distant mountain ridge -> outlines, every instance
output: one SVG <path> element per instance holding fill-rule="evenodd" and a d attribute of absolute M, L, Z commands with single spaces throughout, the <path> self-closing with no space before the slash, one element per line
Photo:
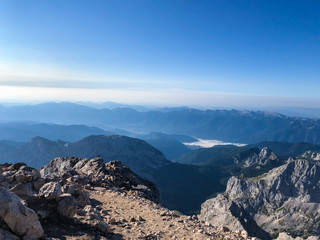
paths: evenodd
<path fill-rule="evenodd" d="M 238 154 L 254 153 L 258 154 L 260 150 L 266 147 L 272 150 L 275 154 L 279 156 L 283 159 L 287 159 L 289 157 L 297 157 L 305 152 L 309 150 L 314 151 L 320 151 L 320 145 L 313 144 L 301 142 L 295 143 L 284 142 L 268 141 L 247 145 L 243 147 L 231 146 L 216 146 L 209 148 L 202 148 L 198 149 L 175 160 L 176 162 L 188 164 L 199 165 L 229 165 L 234 163 Z"/>
<path fill-rule="evenodd" d="M 26 142 L 37 136 L 40 136 L 54 141 L 58 140 L 69 141 L 76 141 L 90 135 L 110 135 L 114 133 L 95 127 L 90 127 L 83 125 L 64 125 L 41 123 L 35 123 L 13 122 L 8 123 L 0 123 L 0 140 L 8 140 L 22 142 Z"/>
<path fill-rule="evenodd" d="M 85 158 L 93 158 L 99 156 L 103 157 L 106 161 L 119 160 L 126 164 L 137 173 L 146 178 L 150 179 L 152 178 L 151 174 L 153 170 L 169 163 L 169 162 L 160 151 L 150 145 L 142 140 L 118 135 L 96 135 L 94 136 L 90 136 L 76 142 L 53 141 L 40 137 L 36 137 L 27 143 L 14 145 L 13 147 L 11 142 L 3 141 L 0 150 L 0 162 L 24 162 L 33 167 L 39 168 L 45 165 L 54 158 L 61 156 L 75 156 Z M 10 147 L 9 152 L 6 146 Z"/>
<path fill-rule="evenodd" d="M 148 133 L 154 131 L 167 133 L 182 134 L 207 139 L 214 139 L 228 142 L 249 143 L 254 143 L 264 141 L 307 142 L 316 144 L 320 144 L 320 120 L 285 116 L 277 113 L 230 110 L 201 110 L 185 108 L 180 108 L 164 111 L 157 111 L 139 112 L 130 108 L 102 109 L 97 109 L 70 103 L 48 103 L 31 106 L 0 107 L 0 122 L 21 121 L 31 121 L 60 124 L 82 124 L 90 126 L 94 126 L 106 129 L 113 128 L 118 128 L 134 132 Z"/>

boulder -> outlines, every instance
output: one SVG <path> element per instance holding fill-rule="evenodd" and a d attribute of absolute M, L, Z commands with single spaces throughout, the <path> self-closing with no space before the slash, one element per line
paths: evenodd
<path fill-rule="evenodd" d="M 72 218 L 76 212 L 77 210 L 77 203 L 75 199 L 71 194 L 65 193 L 61 195 L 59 199 L 58 204 L 57 210 L 59 214 L 63 216 L 68 218 Z"/>
<path fill-rule="evenodd" d="M 9 183 L 13 183 L 14 181 L 14 177 L 15 171 L 6 171 L 2 173 L 3 177 L 5 177 L 5 181 Z"/>
<path fill-rule="evenodd" d="M 50 179 L 55 178 L 60 178 L 69 173 L 69 175 L 73 175 L 75 174 L 77 169 L 88 161 L 87 159 L 76 158 L 72 157 L 70 158 L 67 157 L 63 158 L 56 158 L 46 165 L 39 170 L 40 174 L 42 178 L 46 178 Z"/>
<path fill-rule="evenodd" d="M 19 240 L 19 237 L 4 229 L 0 228 L 0 240 Z"/>
<path fill-rule="evenodd" d="M 33 210 L 23 205 L 19 197 L 15 194 L 4 188 L 0 187 L 0 217 L 14 233 L 21 238 L 28 240 L 29 239 L 37 239 L 43 236 L 44 232 L 36 214 Z"/>
<path fill-rule="evenodd" d="M 40 188 L 39 192 L 39 196 L 43 197 L 49 200 L 53 199 L 57 199 L 61 196 L 62 192 L 61 189 L 61 185 L 59 183 L 55 182 L 50 182 L 45 184 Z"/>
<path fill-rule="evenodd" d="M 62 188 L 62 192 L 65 193 L 70 193 L 76 200 L 79 207 L 83 207 L 89 204 L 90 202 L 90 196 L 88 192 L 84 190 L 79 186 L 74 184 L 68 183 L 69 184 L 65 184 Z"/>
<path fill-rule="evenodd" d="M 32 184 L 35 191 L 39 191 L 42 186 L 46 183 L 44 179 L 40 177 L 36 179 Z"/>
<path fill-rule="evenodd" d="M 104 222 L 100 221 L 102 222 L 100 222 L 97 224 L 97 228 L 103 233 L 106 234 L 110 232 L 110 228 L 108 224 Z"/>
<path fill-rule="evenodd" d="M 32 184 L 30 183 L 19 183 L 11 188 L 10 191 L 16 194 L 21 198 L 26 199 L 33 196 Z"/>

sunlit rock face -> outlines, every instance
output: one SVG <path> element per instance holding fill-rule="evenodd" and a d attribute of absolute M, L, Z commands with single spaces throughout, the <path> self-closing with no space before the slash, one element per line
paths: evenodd
<path fill-rule="evenodd" d="M 274 236 L 281 232 L 287 232 L 294 236 L 302 236 L 319 235 L 320 231 L 320 193 L 318 190 L 320 186 L 320 163 L 315 161 L 301 160 L 296 160 L 290 159 L 286 164 L 274 169 L 267 173 L 257 177 L 245 180 L 234 177 L 229 179 L 225 193 L 207 201 L 202 206 L 200 218 L 213 224 L 220 224 L 227 223 L 229 218 L 234 217 L 239 221 L 233 226 L 237 227 L 240 221 L 243 228 L 250 232 L 250 231 L 237 215 L 228 206 L 235 205 L 244 212 L 241 216 L 249 214 L 262 229 Z M 218 216 L 230 216 L 228 217 L 218 217 L 216 213 L 218 211 L 223 212 Z"/>

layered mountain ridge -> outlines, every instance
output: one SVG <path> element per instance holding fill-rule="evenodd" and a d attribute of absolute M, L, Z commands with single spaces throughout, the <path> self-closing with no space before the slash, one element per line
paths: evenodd
<path fill-rule="evenodd" d="M 228 142 L 249 143 L 254 143 L 264 141 L 307 142 L 316 144 L 320 144 L 320 119 L 314 119 L 291 117 L 276 113 L 253 111 L 225 110 L 201 110 L 186 108 L 169 109 L 166 111 L 153 111 L 139 112 L 130 108 L 102 109 L 97 109 L 70 103 L 45 103 L 45 104 L 10 107 L 0 107 L 1 121 L 5 122 L 20 121 L 29 121 L 45 123 L 66 124 L 80 124 L 99 127 L 103 129 L 118 128 L 133 132 L 146 133 L 154 131 L 168 133 L 183 134 L 206 139 L 214 139 Z"/>

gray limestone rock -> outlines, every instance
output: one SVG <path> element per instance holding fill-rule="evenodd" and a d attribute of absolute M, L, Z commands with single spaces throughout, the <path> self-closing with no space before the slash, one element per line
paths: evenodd
<path fill-rule="evenodd" d="M 69 173 L 71 175 L 75 174 L 79 168 L 79 166 L 81 166 L 88 161 L 87 159 L 73 158 L 56 158 L 43 167 L 39 171 L 42 178 L 49 178 L 47 179 L 54 178 L 60 178 Z"/>
<path fill-rule="evenodd" d="M 62 192 L 61 189 L 61 185 L 59 183 L 55 182 L 49 182 L 42 186 L 39 191 L 39 196 L 43 197 L 49 200 L 53 199 L 57 199 L 61 196 Z"/>
<path fill-rule="evenodd" d="M 224 195 L 228 202 L 223 198 L 218 196 L 217 198 L 208 200 L 203 206 L 201 212 L 201 218 L 206 219 L 216 219 L 214 211 L 207 211 L 207 205 L 211 203 L 215 206 L 221 205 L 220 210 L 225 215 L 229 216 L 230 214 L 238 219 L 227 206 L 232 202 L 242 207 L 256 222 L 259 226 L 272 235 L 275 235 L 280 232 L 285 232 L 297 236 L 308 236 L 320 234 L 320 193 L 318 189 L 320 188 L 320 163 L 316 161 L 298 160 L 290 159 L 286 164 L 274 169 L 267 173 L 257 177 L 245 180 L 234 177 L 229 179 Z M 250 234 L 249 230 L 242 224 L 245 229 Z"/>
<path fill-rule="evenodd" d="M 32 184 L 30 183 L 19 183 L 11 188 L 10 191 L 16 194 L 21 198 L 25 199 L 33 196 Z"/>
<path fill-rule="evenodd" d="M 65 217 L 69 218 L 73 217 L 77 210 L 77 202 L 74 197 L 71 194 L 65 193 L 61 195 L 59 199 L 58 204 L 57 210 L 59 214 Z"/>
<path fill-rule="evenodd" d="M 79 207 L 83 207 L 89 204 L 90 202 L 90 196 L 88 192 L 84 190 L 79 186 L 74 184 L 68 183 L 62 187 L 62 192 L 71 194 L 76 200 Z"/>
<path fill-rule="evenodd" d="M 4 229 L 0 228 L 0 240 L 19 240 L 19 237 Z"/>
<path fill-rule="evenodd" d="M 156 202 L 160 202 L 160 193 L 157 187 L 151 182 L 141 178 L 120 161 L 112 161 L 105 164 L 101 158 L 95 158 L 90 160 L 78 158 L 57 158 L 39 170 L 42 178 L 56 178 L 56 180 L 63 177 L 80 182 L 81 184 L 88 183 L 90 187 L 95 186 L 104 187 L 111 184 L 112 185 L 119 188 L 124 188 L 127 190 L 133 190 L 138 192 L 140 196 L 144 197 Z M 86 205 L 86 196 L 81 193 L 77 194 L 82 197 L 82 202 Z M 63 190 L 67 192 L 70 190 Z M 39 193 L 40 195 L 41 189 Z"/>
<path fill-rule="evenodd" d="M 20 237 L 27 240 L 30 239 L 37 239 L 43 236 L 44 233 L 41 225 L 39 221 L 36 213 L 31 209 L 23 205 L 19 197 L 5 188 L 0 187 L 0 217 L 15 234 Z"/>
<path fill-rule="evenodd" d="M 102 222 L 100 222 L 97 224 L 97 228 L 103 233 L 106 234 L 110 232 L 110 228 L 108 224 L 104 222 L 100 221 Z"/>
<path fill-rule="evenodd" d="M 242 206 L 230 200 L 225 196 L 219 194 L 216 198 L 210 199 L 201 205 L 201 209 L 200 220 L 211 224 L 216 227 L 223 226 L 233 231 L 239 230 L 242 231 L 247 231 L 249 235 L 261 238 L 266 240 L 271 239 L 269 234 L 263 230 L 259 227 L 251 216 L 244 210 Z"/>

